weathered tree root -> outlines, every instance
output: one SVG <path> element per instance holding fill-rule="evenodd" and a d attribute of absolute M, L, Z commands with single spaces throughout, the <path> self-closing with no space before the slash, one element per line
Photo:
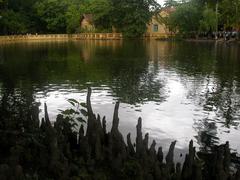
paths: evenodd
<path fill-rule="evenodd" d="M 148 148 L 148 133 L 143 139 L 142 130 L 142 119 L 139 118 L 136 128 L 137 134 L 135 146 L 131 141 L 131 134 L 127 134 L 127 144 L 125 144 L 122 134 L 118 131 L 119 119 L 118 114 L 119 102 L 116 103 L 114 111 L 112 127 L 111 131 L 107 133 L 105 116 L 101 119 L 99 115 L 96 116 L 93 112 L 90 99 L 91 91 L 89 87 L 87 98 L 88 121 L 86 133 L 84 133 L 84 129 L 82 125 L 77 133 L 73 131 L 68 120 L 59 114 L 53 127 L 51 124 L 47 112 L 47 107 L 45 104 L 45 119 L 43 119 L 40 127 L 35 129 L 32 137 L 28 136 L 27 132 L 22 132 L 18 136 L 15 134 L 11 135 L 7 138 L 15 138 L 15 143 L 5 145 L 4 149 L 10 149 L 6 157 L 2 157 L 0 167 L 0 179 L 80 179 L 126 179 L 149 180 L 154 179 L 159 180 L 163 179 L 180 180 L 197 180 L 206 179 L 217 180 L 240 179 L 240 171 L 230 173 L 230 165 L 231 159 L 228 141 L 225 145 L 217 146 L 211 154 L 200 155 L 196 158 L 196 152 L 193 146 L 193 141 L 190 141 L 188 154 L 186 154 L 182 168 L 180 163 L 175 164 L 173 159 L 176 141 L 172 142 L 164 162 L 164 157 L 161 146 L 156 152 L 156 143 L 154 140 Z M 1 143 L 6 140 L 1 137 L 0 140 Z"/>

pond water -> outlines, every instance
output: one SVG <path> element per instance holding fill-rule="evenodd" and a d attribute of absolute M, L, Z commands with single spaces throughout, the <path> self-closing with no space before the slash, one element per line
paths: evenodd
<path fill-rule="evenodd" d="M 92 103 L 94 111 L 102 116 L 106 114 L 108 129 L 111 125 L 114 104 L 118 99 L 121 103 L 119 112 L 120 122 L 120 130 L 126 138 L 127 132 L 132 132 L 132 138 L 136 137 L 135 132 L 138 116 L 143 118 L 143 132 L 149 132 L 151 139 L 155 139 L 159 145 L 167 148 L 172 140 L 177 140 L 177 148 L 180 152 L 187 148 L 190 140 L 194 139 L 194 145 L 205 150 L 215 144 L 229 141 L 233 151 L 240 152 L 240 145 L 239 141 L 240 135 L 239 125 L 240 119 L 240 46 L 236 44 L 214 43 L 143 41 L 79 41 L 69 42 L 59 41 L 57 42 L 28 42 L 0 44 L 0 97 L 10 91 L 41 103 L 40 108 L 43 109 L 43 103 L 47 102 L 50 118 L 54 121 L 60 109 L 65 109 L 71 106 L 66 99 L 73 98 L 85 103 L 87 87 L 92 87 Z M 41 111 L 40 117 L 44 116 Z"/>

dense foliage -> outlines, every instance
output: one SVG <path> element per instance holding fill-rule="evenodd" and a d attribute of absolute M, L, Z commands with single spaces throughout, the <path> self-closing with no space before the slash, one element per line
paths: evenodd
<path fill-rule="evenodd" d="M 153 0 L 138 0 L 140 1 L 132 0 L 112 0 L 113 4 L 113 25 L 118 29 L 125 35 L 129 37 L 134 37 L 142 35 L 146 30 L 146 26 L 153 14 L 155 12 L 159 9 L 159 5 Z"/>
<path fill-rule="evenodd" d="M 154 0 L 70 0 L 0 0 L 0 34 L 54 33 L 76 33 L 86 31 L 80 28 L 80 24 L 84 14 L 93 14 L 93 19 L 92 20 L 95 28 L 91 32 L 110 32 L 114 31 L 121 32 L 127 37 L 139 37 L 146 32 L 147 25 L 153 14 L 160 10 L 160 5 Z M 240 6 L 240 0 L 187 0 L 189 1 L 166 0 L 163 8 L 175 7 L 175 12 L 171 13 L 169 17 L 165 17 L 166 19 L 167 25 L 171 31 L 180 33 L 186 35 L 192 34 L 196 35 L 202 32 L 210 33 L 216 31 L 217 28 L 229 30 L 238 30 L 240 27 L 240 18 L 239 14 Z"/>
<path fill-rule="evenodd" d="M 240 0 L 216 0 L 212 1 L 208 0 L 198 0 L 182 1 L 182 2 L 171 0 L 166 0 L 165 4 L 166 8 L 170 6 L 175 8 L 175 12 L 171 13 L 169 17 L 167 17 L 168 26 L 173 32 L 177 32 L 184 35 L 190 35 L 194 34 L 196 36 L 203 32 L 208 33 L 212 33 L 217 31 L 238 31 L 240 27 L 240 18 L 239 14 L 240 6 Z"/>
<path fill-rule="evenodd" d="M 193 31 L 197 31 L 199 26 L 200 18 L 201 17 L 200 14 L 201 13 L 198 6 L 192 3 L 184 3 L 178 6 L 177 7 L 176 11 L 171 14 L 170 13 L 169 22 L 169 28 L 173 31 L 178 31 L 181 33 L 189 33 Z"/>
<path fill-rule="evenodd" d="M 129 37 L 141 36 L 146 31 L 146 25 L 155 11 L 159 9 L 159 5 L 153 0 L 142 0 L 138 1 L 132 0 L 79 0 L 26 0 L 0 0 L 0 34 L 15 34 L 38 33 L 74 33 L 84 31 L 79 27 L 84 14 L 93 14 L 93 22 L 95 27 L 94 31 L 107 32 L 111 32 L 114 26 L 117 31 L 118 31 Z"/>

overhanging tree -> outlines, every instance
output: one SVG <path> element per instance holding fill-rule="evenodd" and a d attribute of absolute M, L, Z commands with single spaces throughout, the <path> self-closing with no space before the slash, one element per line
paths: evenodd
<path fill-rule="evenodd" d="M 219 9 L 220 11 L 220 18 L 221 22 L 225 25 L 225 28 L 229 28 L 240 29 L 240 0 L 222 0 L 222 3 L 221 1 Z"/>
<path fill-rule="evenodd" d="M 167 26 L 168 26 L 170 30 L 177 31 L 181 34 L 186 35 L 193 34 L 197 35 L 199 27 L 199 24 L 202 16 L 200 8 L 193 2 L 189 2 L 180 4 L 176 7 L 176 12 L 175 10 L 172 14 L 171 13 L 168 19 L 168 23 Z"/>
<path fill-rule="evenodd" d="M 133 0 L 112 0 L 112 2 L 113 8 L 111 14 L 113 26 L 120 32 L 122 32 L 125 37 L 139 37 L 141 36 L 146 32 L 147 24 L 150 20 L 153 14 L 158 10 L 159 10 L 160 6 L 155 0 L 137 0 L 139 1 Z"/>
<path fill-rule="evenodd" d="M 209 8 L 206 4 L 204 11 L 203 9 L 202 19 L 200 21 L 200 30 L 206 32 L 214 31 L 216 26 L 217 26 L 217 20 L 216 15 L 213 9 Z"/>

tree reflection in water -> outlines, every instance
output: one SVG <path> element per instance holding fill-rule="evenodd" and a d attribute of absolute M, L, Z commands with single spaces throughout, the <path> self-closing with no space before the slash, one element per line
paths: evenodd
<path fill-rule="evenodd" d="M 183 83 L 188 91 L 187 97 L 203 108 L 203 111 L 206 117 L 202 119 L 196 119 L 194 125 L 197 132 L 197 140 L 201 147 L 206 150 L 211 147 L 219 141 L 218 134 L 218 127 L 224 127 L 224 133 L 230 132 L 232 127 L 237 129 L 239 124 L 240 114 L 240 86 L 239 82 L 240 72 L 240 61 L 237 60 L 240 58 L 239 46 L 235 45 L 228 47 L 224 44 L 204 44 L 205 46 L 199 46 L 199 44 L 185 43 L 181 46 L 177 46 L 172 52 L 171 50 L 172 55 L 169 61 L 173 67 L 175 65 L 182 84 Z"/>
<path fill-rule="evenodd" d="M 27 43 L 6 45 L 1 47 L 0 79 L 1 87 L 1 98 L 9 101 L 7 106 L 11 107 L 12 114 L 21 112 L 21 116 L 28 116 L 21 111 L 32 110 L 36 94 L 40 91 L 45 97 L 50 92 L 65 87 L 78 92 L 85 89 L 90 83 L 92 87 L 101 89 L 102 85 L 108 87 L 112 97 L 119 100 L 124 103 L 136 106 L 146 104 L 150 102 L 158 103 L 157 107 L 168 101 L 169 91 L 175 91 L 175 89 L 168 89 L 169 78 L 176 77 L 180 84 L 184 86 L 184 95 L 195 106 L 194 113 L 194 122 L 193 127 L 196 132 L 195 137 L 201 148 L 206 150 L 214 144 L 220 141 L 219 134 L 219 130 L 223 131 L 227 133 L 233 128 L 238 128 L 240 115 L 240 77 L 239 46 L 235 45 L 227 46 L 223 44 L 203 43 L 205 44 L 194 43 L 178 42 L 110 41 L 82 41 L 77 42 Z M 16 120 L 12 126 L 20 128 L 21 124 L 26 122 L 17 123 L 21 120 Z M 11 114 L 4 109 L 1 115 L 8 116 Z M 179 104 L 172 104 L 173 107 Z M 73 92 L 65 92 L 70 94 Z M 30 116 L 26 119 L 30 120 Z"/>

